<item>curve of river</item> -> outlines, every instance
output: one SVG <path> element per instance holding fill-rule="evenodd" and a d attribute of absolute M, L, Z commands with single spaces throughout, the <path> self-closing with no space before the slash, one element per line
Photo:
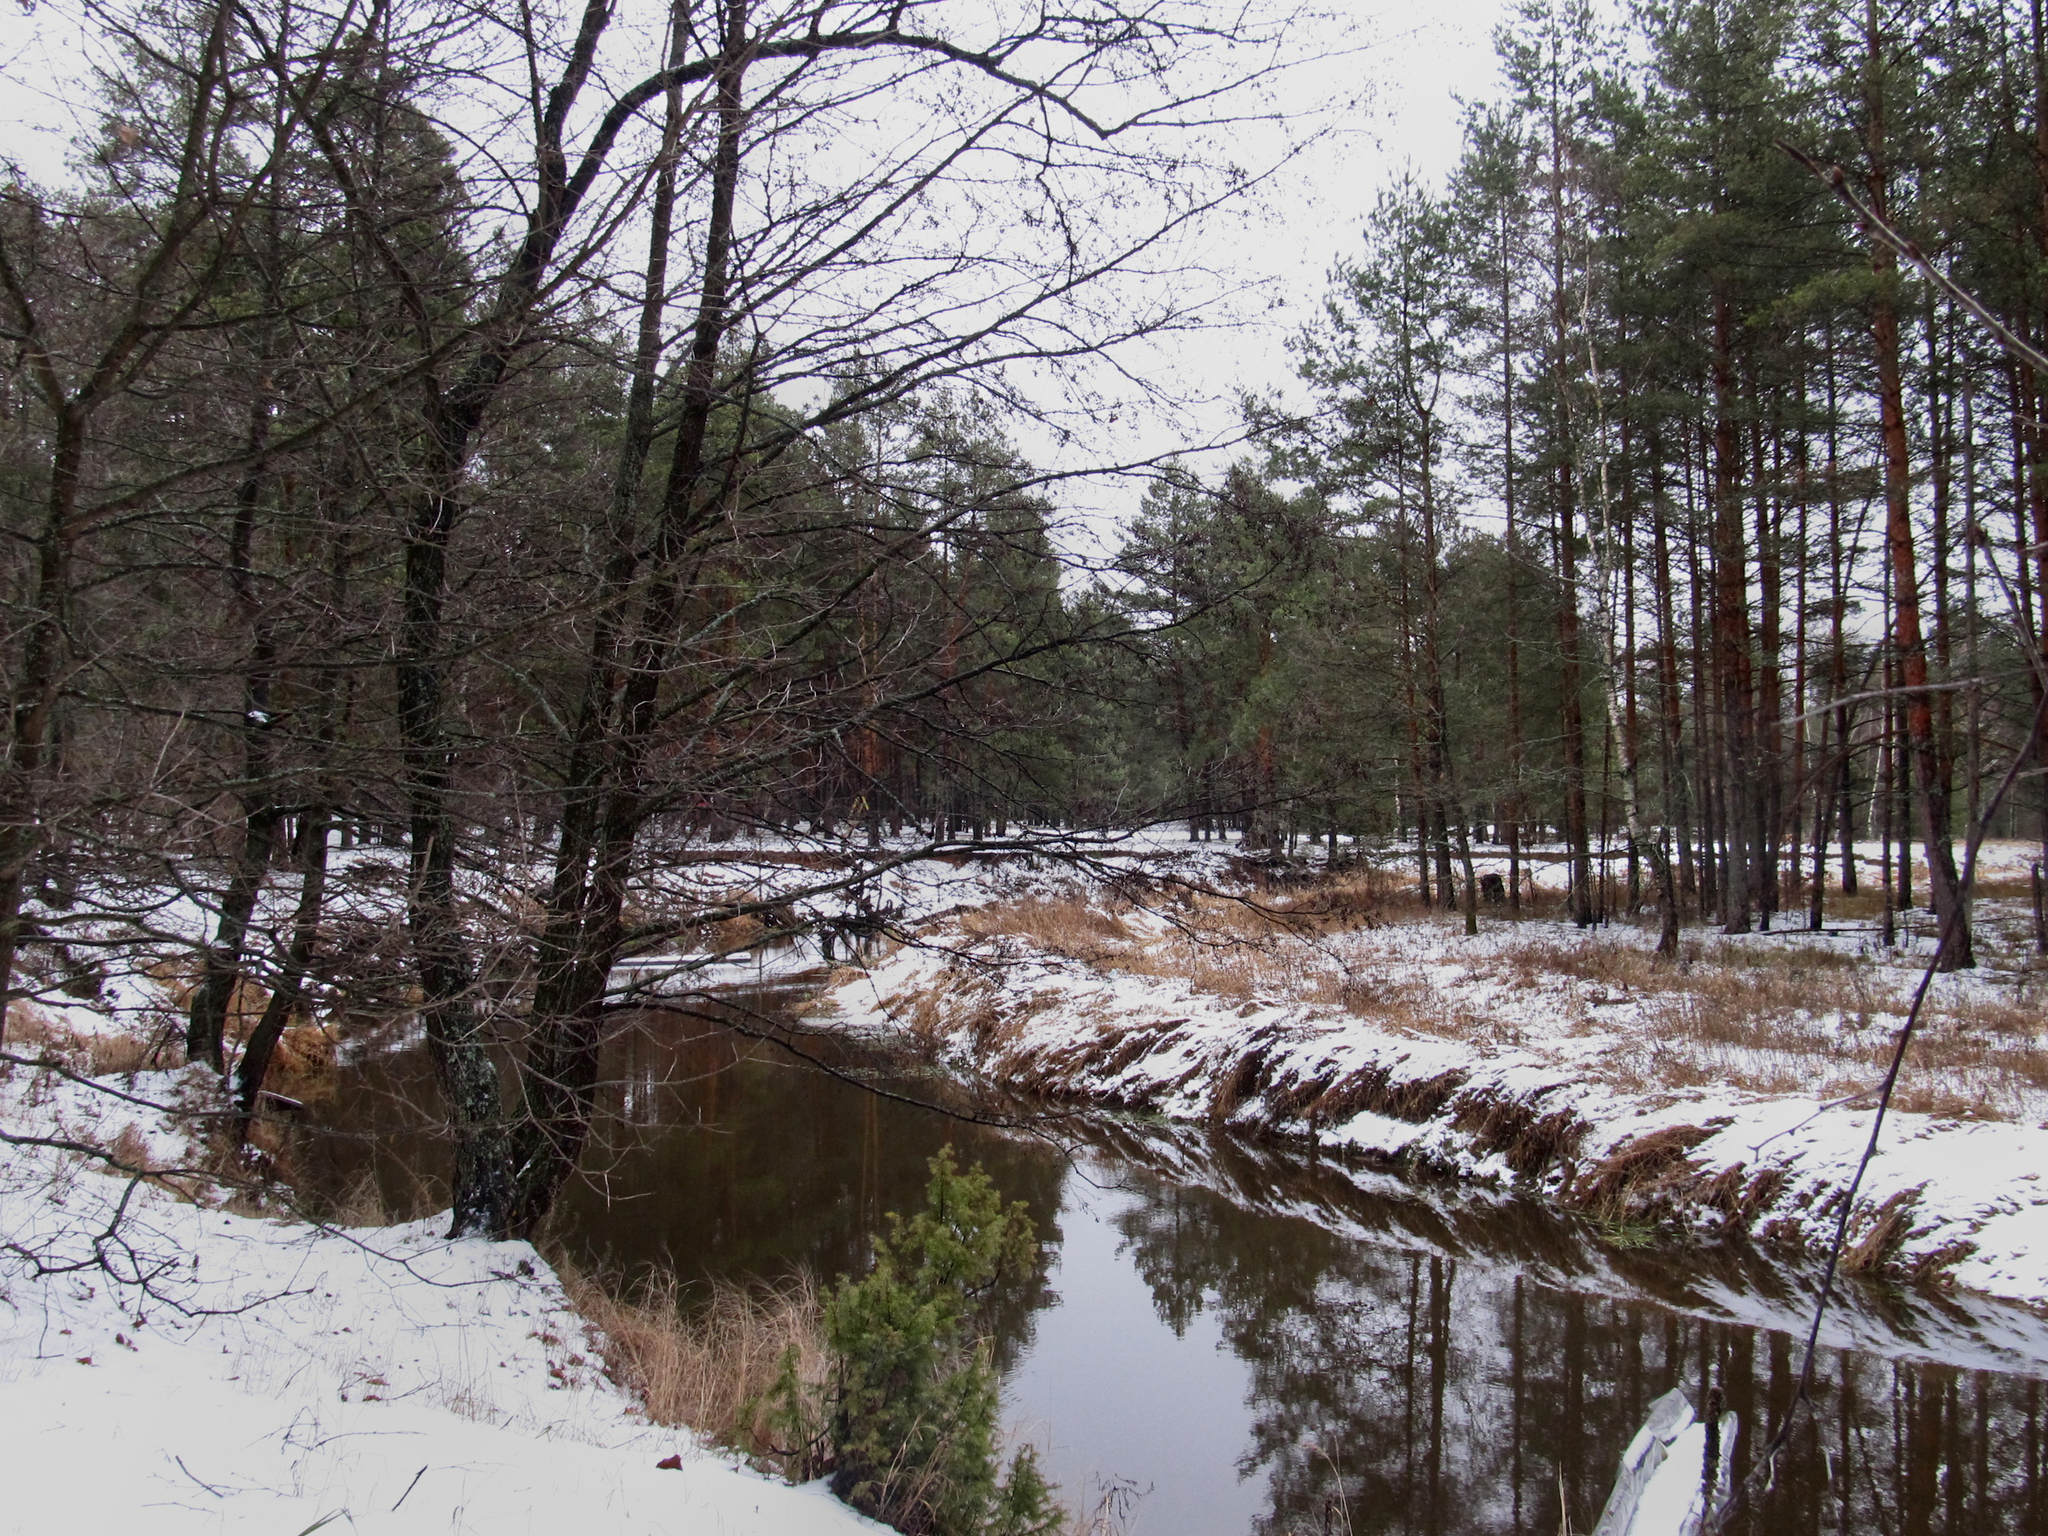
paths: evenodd
<path fill-rule="evenodd" d="M 1560 1497 L 1576 1531 L 1593 1525 L 1623 1449 L 1655 1396 L 1682 1385 L 1697 1403 L 1711 1380 L 1741 1417 L 1737 1474 L 1747 1471 L 1750 1437 L 1789 1401 L 1808 1309 L 1807 1276 L 1744 1251 L 1617 1249 L 1583 1224 L 1516 1198 L 1320 1163 L 1196 1129 L 1087 1115 L 1059 1120 L 1048 1137 L 994 1130 L 865 1091 L 849 1075 L 923 1100 L 945 1098 L 950 1086 L 854 1041 L 806 1036 L 801 1048 L 847 1076 L 835 1076 L 702 1017 L 652 1011 L 626 1019 L 608 1045 L 603 1128 L 559 1213 L 560 1240 L 588 1263 L 627 1272 L 665 1266 L 685 1278 L 779 1276 L 801 1266 L 827 1278 L 859 1268 L 882 1212 L 916 1208 L 932 1151 L 949 1140 L 1030 1208 L 1049 1255 L 1044 1276 L 1004 1299 L 997 1348 L 1012 1425 L 1038 1442 L 1071 1504 L 1122 1508 L 1124 1531 L 1179 1536 L 1349 1531 L 1437 1536 L 1559 1531 Z M 1743 1528 L 1756 1533 L 2048 1533 L 2048 1325 L 2022 1309 L 1931 1294 L 1852 1285 L 1828 1333 L 1816 1410 L 1797 1436 L 1772 1492 Z M 423 1047 L 355 1052 L 321 1125 L 353 1135 L 320 1138 L 319 1178 L 339 1187 L 371 1169 L 395 1202 L 436 1195 L 446 1164 Z M 800 989 L 734 994 L 758 1025 L 785 1023 Z"/>

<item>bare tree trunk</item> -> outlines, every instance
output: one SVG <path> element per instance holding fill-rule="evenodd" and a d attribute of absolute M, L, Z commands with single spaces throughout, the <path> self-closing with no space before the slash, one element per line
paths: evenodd
<path fill-rule="evenodd" d="M 1950 937 L 1937 958 L 1937 967 L 1948 972 L 1974 966 L 1972 942 L 1954 861 L 1948 788 L 1935 735 L 1933 694 L 1929 691 L 1927 649 L 1922 635 L 1910 500 L 1910 467 L 1904 410 L 1898 314 L 1894 292 L 1898 262 L 1889 247 L 1877 242 L 1873 262 L 1877 283 L 1872 305 L 1872 343 L 1875 356 L 1887 519 L 1887 549 L 1893 584 L 1894 645 L 1904 697 L 1905 738 L 1930 880 L 1932 904 L 1940 932 Z M 1881 218 L 1889 215 L 1885 104 L 1878 75 L 1879 55 L 1875 0 L 1866 0 L 1866 45 L 1870 62 L 1865 145 L 1869 160 L 1867 187 L 1873 208 Z M 1902 890 L 1910 877 L 1902 870 Z"/>
<path fill-rule="evenodd" d="M 1723 294 L 1714 301 L 1712 368 L 1715 404 L 1712 512 L 1714 527 L 1714 659 L 1723 747 L 1720 769 L 1723 808 L 1720 820 L 1726 847 L 1721 893 L 1721 917 L 1726 934 L 1750 932 L 1753 865 L 1748 845 L 1755 766 L 1751 722 L 1754 695 L 1746 598 L 1746 557 L 1742 527 L 1732 345 L 1734 318 L 1732 303 Z"/>
<path fill-rule="evenodd" d="M 637 840 L 646 811 L 646 762 L 682 611 L 685 563 L 694 535 L 720 502 L 720 488 L 709 483 L 707 449 L 712 416 L 719 399 L 718 352 L 728 328 L 734 212 L 746 115 L 742 100 L 747 58 L 744 6 L 731 0 L 723 7 L 723 49 L 716 79 L 718 130 L 697 309 L 681 385 L 682 407 L 649 562 L 648 588 L 634 620 L 616 707 L 599 750 L 585 755 L 583 781 L 569 787 L 574 798 L 590 808 L 588 833 L 562 842 L 550 896 L 534 995 L 532 1040 L 521 1074 L 525 1112 L 518 1138 L 511 1231 L 524 1236 L 540 1221 L 582 1153 L 594 1108 L 604 987 L 624 940 L 623 909 Z M 608 648 L 589 659 L 594 714 L 601 719 L 618 669 Z M 638 466 L 622 459 L 615 502 L 629 508 Z M 647 304 L 658 304 L 664 255 L 650 254 Z M 642 357 L 651 330 L 643 304 Z M 670 134 L 679 127 L 679 105 L 671 103 Z M 667 219 L 654 233 L 665 247 Z M 744 422 L 731 452 L 742 451 Z"/>
<path fill-rule="evenodd" d="M 330 668 L 316 673 L 313 736 L 323 759 L 314 771 L 310 796 L 299 817 L 300 890 L 286 951 L 263 1014 L 245 1044 L 235 1072 L 237 1104 L 241 1112 L 235 1131 L 237 1142 L 245 1140 L 276 1048 L 293 1016 L 311 1014 L 313 1004 L 305 982 L 312 972 L 320 936 L 334 815 L 331 753 L 342 734 L 341 678 Z M 328 577 L 327 614 L 336 618 L 344 612 L 350 561 L 349 535 L 345 527 L 335 527 Z"/>
<path fill-rule="evenodd" d="M 224 1029 L 229 1010 L 243 979 L 243 956 L 250 919 L 265 884 L 285 812 L 274 782 L 272 690 L 277 663 L 276 640 L 256 597 L 252 568 L 256 513 L 267 477 L 258 459 L 239 487 L 230 535 L 228 578 L 235 605 L 249 637 L 240 735 L 243 749 L 241 780 L 242 833 L 220 905 L 214 939 L 205 949 L 201 976 L 190 1003 L 185 1047 L 187 1060 L 203 1062 L 224 1073 Z M 252 455 L 259 453 L 269 437 L 269 402 L 259 398 L 250 406 L 249 444 Z"/>
<path fill-rule="evenodd" d="M 237 1140 L 245 1140 L 277 1045 L 294 1014 L 310 1014 L 312 1004 L 305 985 L 312 966 L 319 937 L 328 864 L 328 846 L 332 825 L 331 811 L 325 803 L 308 805 L 301 819 L 301 886 L 284 963 L 276 977 L 264 1013 L 250 1035 L 236 1066 Z"/>

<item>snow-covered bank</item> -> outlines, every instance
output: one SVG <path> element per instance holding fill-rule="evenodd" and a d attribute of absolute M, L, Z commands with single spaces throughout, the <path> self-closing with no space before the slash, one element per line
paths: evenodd
<path fill-rule="evenodd" d="M 788 1488 L 703 1448 L 688 1433 L 652 1427 L 602 1374 L 593 1344 L 548 1267 L 527 1244 L 441 1241 L 445 1221 L 342 1232 L 242 1216 L 104 1171 L 105 1163 L 47 1147 L 0 1147 L 0 1439 L 7 1447 L 8 1485 L 0 1532 L 304 1532 L 318 1527 L 379 1532 L 745 1532 L 789 1536 L 881 1530 L 816 1488 Z M 63 1138 L 166 1166 L 191 1156 L 149 1111 L 47 1073 L 17 1067 L 0 1086 L 0 1128 L 10 1136 Z M 160 1103 L 191 1089 L 172 1074 L 142 1073 L 109 1081 L 124 1092 Z"/>
<path fill-rule="evenodd" d="M 1282 944 L 1210 934 L 1175 975 L 1187 918 L 1158 909 L 949 918 L 865 972 L 840 972 L 828 1004 L 848 1026 L 907 1035 L 957 1064 L 1034 1091 L 1285 1136 L 1527 1189 L 1606 1220 L 1683 1226 L 1703 1235 L 1747 1234 L 1780 1248 L 1813 1250 L 1831 1239 L 1846 1182 L 1870 1132 L 1868 1100 L 1832 1104 L 1871 1082 L 1911 968 L 1870 955 L 1855 936 L 1758 936 L 1750 950 L 1700 962 L 1696 991 L 1651 992 L 1627 984 L 1644 938 L 1622 930 L 1590 935 L 1553 923 L 1499 923 L 1472 941 L 1440 921 L 1403 922 Z M 1851 1218 L 1851 1267 L 2048 1305 L 2048 1145 L 2029 1018 L 2039 1012 L 2015 987 L 1966 978 L 1943 981 L 1943 1048 L 1975 1054 L 1940 1078 L 1970 1091 L 2000 1081 L 1999 1118 L 1967 1118 L 1931 1087 L 1920 1095 L 1928 1113 L 1894 1111 Z M 1797 990 L 1769 982 L 1802 966 Z M 1714 1001 L 1751 1013 L 1704 1016 Z"/>
<path fill-rule="evenodd" d="M 1325 1159 L 1309 1165 L 1284 1146 L 1266 1147 L 1195 1124 L 1169 1121 L 1114 1135 L 1114 1121 L 1103 1124 L 1107 1154 L 1095 1164 L 1103 1181 L 1154 1181 L 1174 1191 L 1203 1190 L 1248 1213 L 1302 1219 L 1374 1250 L 1394 1249 L 1454 1263 L 1464 1276 L 1489 1275 L 1504 1289 L 1519 1277 L 1551 1290 L 1625 1301 L 1647 1298 L 1681 1316 L 1798 1336 L 1810 1325 L 1817 1271 L 1813 1263 L 1789 1263 L 1749 1243 L 1690 1247 L 1675 1264 L 1667 1252 L 1605 1242 L 1598 1225 L 1560 1217 L 1554 1209 L 1511 1191 Z M 1821 1331 L 1823 1348 L 1856 1350 L 1878 1358 L 2048 1378 L 2048 1317 L 2023 1305 L 1956 1290 L 1923 1290 L 1849 1277 L 1842 1280 Z"/>

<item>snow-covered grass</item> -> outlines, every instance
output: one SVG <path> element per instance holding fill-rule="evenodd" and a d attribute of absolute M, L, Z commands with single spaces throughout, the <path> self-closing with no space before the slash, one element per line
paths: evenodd
<path fill-rule="evenodd" d="M 691 1432 L 651 1425 L 638 1397 L 606 1378 L 619 1342 L 598 1337 L 531 1246 L 440 1240 L 444 1220 L 343 1230 L 260 1213 L 274 1206 L 222 1182 L 202 1129 L 226 1108 L 205 1072 L 175 1069 L 183 1009 L 209 923 L 202 871 L 184 880 L 96 881 L 64 909 L 34 908 L 29 917 L 54 938 L 24 951 L 32 997 L 10 1008 L 7 1050 L 25 1063 L 0 1072 L 0 1433 L 10 1472 L 0 1531 L 305 1531 L 322 1525 L 378 1531 L 830 1532 L 879 1529 L 816 1488 L 791 1489 L 707 1448 Z M 861 857 L 747 845 L 668 866 L 636 893 L 642 915 L 665 922 L 721 900 L 798 900 L 800 918 L 914 920 L 989 899 L 990 870 L 965 857 L 921 860 L 879 876 L 864 893 L 803 894 Z M 297 1045 L 312 1071 L 331 1061 L 339 1015 L 388 1021 L 352 1045 L 390 1045 L 405 1034 L 401 863 L 390 849 L 337 851 L 328 917 L 340 983 Z M 467 875 L 477 941 L 516 949 L 533 869 Z M 801 950 L 708 967 L 701 980 L 729 984 L 816 965 L 822 956 Z M 749 944 L 758 928 L 681 935 L 684 959 Z M 282 880 L 258 909 L 259 932 L 287 923 L 293 894 Z M 257 992 L 230 1010 L 230 1041 L 266 1001 Z"/>
<path fill-rule="evenodd" d="M 1024 858 L 924 858 L 880 873 L 863 893 L 822 892 L 818 849 L 736 846 L 667 867 L 635 897 L 653 919 L 725 899 L 792 900 L 796 919 L 884 921 L 921 941 L 838 977 L 830 996 L 850 1023 L 920 1036 L 933 1051 L 1036 1087 L 1193 1120 L 1215 1120 L 1528 1186 L 1613 1221 L 1667 1220 L 1808 1245 L 1825 1237 L 1870 1117 L 1862 1102 L 1821 1106 L 1869 1083 L 1926 937 L 1887 957 L 1867 931 L 1722 940 L 1689 931 L 1683 968 L 1652 966 L 1645 933 L 1486 917 L 1479 940 L 1400 902 L 1401 865 L 1234 903 L 1205 892 L 1248 878 L 1234 843 L 1191 844 L 1165 829 Z M 526 1245 L 440 1241 L 434 1222 L 339 1231 L 264 1217 L 204 1176 L 208 1155 L 179 1128 L 217 1103 L 205 1078 L 165 1070 L 206 909 L 190 891 L 139 885 L 40 916 L 75 942 L 29 950 L 43 973 L 34 1005 L 17 1005 L 10 1044 L 49 1054 L 98 1086 L 27 1066 L 1 1077 L 0 1276 L 0 1411 L 11 1476 L 0 1530 L 389 1531 L 826 1531 L 875 1529 L 815 1489 L 790 1489 L 645 1419 L 547 1265 Z M 2048 1303 L 2048 1194 L 2036 1194 L 2048 1146 L 2036 976 L 2014 964 L 2025 926 L 2011 901 L 1986 909 L 1991 974 L 1942 980 L 1909 1105 L 1872 1171 L 1854 1224 L 1858 1262 Z M 387 850 L 355 849 L 336 859 L 337 952 L 365 978 L 391 977 L 390 1018 L 403 1016 L 398 863 Z M 519 944 L 523 871 L 469 878 L 480 943 Z M 734 934 L 682 934 L 666 955 L 736 948 Z M 161 1173 L 138 1182 L 97 1156 L 20 1139 L 67 1141 Z M 819 964 L 822 952 L 749 956 L 764 973 Z M 1070 887 L 1075 856 L 1109 883 L 1078 903 Z M 2011 884 L 2026 852 L 2004 850 L 1989 872 Z M 282 923 L 290 892 L 274 892 L 259 918 Z M 1539 891 L 1561 885 L 1560 864 L 1537 864 Z M 381 1001 L 336 994 L 331 1010 Z M 749 979 L 729 964 L 704 979 Z"/>
<path fill-rule="evenodd" d="M 599 1342 L 530 1245 L 441 1240 L 443 1220 L 347 1231 L 233 1214 L 208 1179 L 171 1172 L 140 1179 L 121 1169 L 201 1168 L 206 1159 L 181 1129 L 214 1100 L 205 1073 L 138 1071 L 89 1083 L 17 1065 L 0 1086 L 0 1337 L 0 1434 L 9 1471 L 0 1531 L 303 1532 L 320 1527 L 383 1532 L 757 1532 L 807 1536 L 878 1529 L 816 1488 L 789 1488 L 704 1448 L 690 1433 L 648 1425 L 637 1402 L 605 1378 Z M 109 1159 L 36 1142 L 106 1150 Z"/>
<path fill-rule="evenodd" d="M 1245 905 L 1160 882 L 1146 892 L 1012 887 L 980 908 L 938 919 L 869 970 L 839 972 L 828 1003 L 851 1026 L 910 1034 L 935 1054 L 1029 1089 L 1286 1135 L 1532 1188 L 1605 1220 L 1753 1234 L 1776 1245 L 1813 1248 L 1831 1239 L 1845 1185 L 1870 1130 L 1870 1097 L 1931 941 L 1924 930 L 1889 952 L 1867 931 L 1781 932 L 1727 938 L 1689 929 L 1679 965 L 1654 962 L 1650 932 L 1625 926 L 1583 931 L 1554 920 L 1488 918 L 1472 939 L 1455 919 L 1408 908 L 1354 872 L 1317 885 L 1251 892 Z M 2023 914 L 1989 901 L 1980 911 L 1982 970 L 1938 980 L 1893 1117 L 1852 1216 L 1850 1267 L 1952 1282 L 2001 1296 L 2048 1304 L 2048 1125 L 2048 1056 L 2040 972 L 2025 953 Z"/>

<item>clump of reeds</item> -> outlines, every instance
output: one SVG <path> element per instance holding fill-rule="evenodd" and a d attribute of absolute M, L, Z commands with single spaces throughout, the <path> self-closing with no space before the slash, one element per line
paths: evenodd
<path fill-rule="evenodd" d="M 68 1028 L 26 1000 L 17 1000 L 8 1007 L 6 1045 L 16 1055 L 46 1057 L 72 1071 L 91 1076 L 121 1075 L 168 1065 L 169 1035 L 159 1032 L 154 1035 L 130 1030 L 114 1032 L 86 1032 Z"/>
<path fill-rule="evenodd" d="M 709 1439 L 779 1467 L 781 1459 L 769 1429 L 769 1397 L 787 1356 L 794 1359 L 800 1380 L 821 1387 L 829 1371 L 821 1303 L 811 1279 L 802 1275 L 775 1285 L 714 1282 L 702 1292 L 688 1293 L 672 1275 L 657 1276 L 628 1291 L 609 1286 L 559 1257 L 555 1264 L 571 1306 L 597 1329 L 599 1351 L 612 1378 L 637 1398 L 651 1422 L 692 1428 Z"/>

